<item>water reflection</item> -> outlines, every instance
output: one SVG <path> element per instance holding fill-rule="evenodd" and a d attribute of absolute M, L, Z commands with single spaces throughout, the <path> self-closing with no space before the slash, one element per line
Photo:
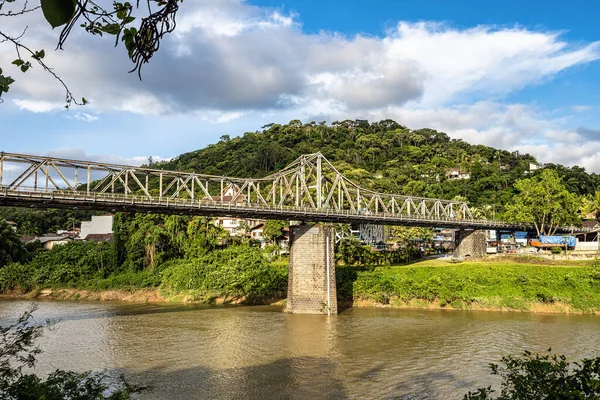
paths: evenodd
<path fill-rule="evenodd" d="M 142 395 L 144 399 L 173 399 L 208 398 L 231 399 L 304 398 L 332 398 L 441 399 L 460 398 L 468 390 L 494 383 L 486 367 L 489 362 L 497 362 L 502 355 L 518 353 L 525 349 L 544 351 L 548 346 L 575 359 L 600 355 L 600 319 L 592 316 L 545 315 L 510 313 L 415 311 L 380 309 L 350 309 L 333 318 L 284 314 L 278 307 L 230 307 L 73 302 L 41 302 L 36 318 L 61 318 L 56 329 L 46 333 L 41 343 L 45 352 L 40 358 L 39 369 L 46 373 L 57 367 L 81 371 L 92 369 L 123 370 L 136 382 L 155 386 L 155 391 Z M 0 319 L 5 320 L 16 317 L 29 303 L 20 301 L 2 301 L 0 305 Z"/>

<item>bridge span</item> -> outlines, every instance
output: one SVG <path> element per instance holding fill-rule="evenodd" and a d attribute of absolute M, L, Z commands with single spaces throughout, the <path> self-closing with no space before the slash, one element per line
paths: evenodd
<path fill-rule="evenodd" d="M 306 222 L 349 223 L 452 228 L 458 229 L 455 253 L 474 256 L 484 256 L 487 244 L 484 229 L 535 230 L 532 225 L 507 223 L 502 221 L 475 219 L 466 202 L 381 193 L 361 187 L 343 175 L 320 153 L 302 155 L 282 170 L 262 178 L 244 178 L 220 176 L 42 156 L 0 152 L 0 206 L 42 207 L 154 213 L 290 220 Z M 290 255 L 287 311 L 297 313 L 337 313 L 333 227 L 329 225 L 313 225 L 295 224 L 290 227 Z M 559 232 L 570 232 L 574 228 L 564 227 Z"/>
<path fill-rule="evenodd" d="M 112 211 L 127 211 L 190 215 L 223 216 L 292 220 L 311 222 L 352 223 L 455 228 L 533 230 L 532 226 L 525 224 L 514 224 L 501 221 L 474 218 L 466 202 L 381 193 L 360 187 L 342 174 L 320 153 L 303 155 L 280 171 L 262 178 L 242 178 L 210 175 L 50 157 L 0 152 L 0 205 L 88 209 Z"/>

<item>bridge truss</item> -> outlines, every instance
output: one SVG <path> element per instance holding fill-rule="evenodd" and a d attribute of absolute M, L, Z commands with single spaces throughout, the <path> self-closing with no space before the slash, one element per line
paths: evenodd
<path fill-rule="evenodd" d="M 465 202 L 380 193 L 360 187 L 342 174 L 320 153 L 303 155 L 279 172 L 262 178 L 240 178 L 210 175 L 59 158 L 1 152 L 0 157 L 0 205 L 67 208 L 166 213 L 171 214 L 268 218 L 320 222 L 335 222 L 368 224 L 491 229 L 507 228 L 528 230 L 532 227 L 496 221 L 475 219 Z"/>

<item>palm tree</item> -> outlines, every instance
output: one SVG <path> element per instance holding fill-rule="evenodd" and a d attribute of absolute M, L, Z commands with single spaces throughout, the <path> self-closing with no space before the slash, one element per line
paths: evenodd
<path fill-rule="evenodd" d="M 67 220 L 67 229 L 75 230 L 75 224 L 78 222 L 76 218 L 72 217 L 69 217 Z"/>
<path fill-rule="evenodd" d="M 582 210 L 583 215 L 592 214 L 597 221 L 600 222 L 600 191 L 596 191 L 593 197 L 591 196 L 586 197 L 583 199 Z"/>

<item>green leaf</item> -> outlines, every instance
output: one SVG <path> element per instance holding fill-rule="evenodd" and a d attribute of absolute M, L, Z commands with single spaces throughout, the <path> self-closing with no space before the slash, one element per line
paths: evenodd
<path fill-rule="evenodd" d="M 20 66 L 24 64 L 24 61 L 20 59 L 17 59 L 13 61 L 12 64 L 17 65 L 15 66 Z"/>
<path fill-rule="evenodd" d="M 74 16 L 76 8 L 76 4 L 75 0 L 41 0 L 41 7 L 45 18 L 50 25 L 54 28 L 68 23 Z"/>
<path fill-rule="evenodd" d="M 21 64 L 21 68 L 20 66 L 22 72 L 26 72 L 29 68 L 31 66 L 27 64 L 23 64 L 22 66 Z"/>
<path fill-rule="evenodd" d="M 121 29 L 119 24 L 107 24 L 101 28 L 103 32 L 105 32 L 112 35 L 116 35 L 120 32 L 120 28 Z"/>

